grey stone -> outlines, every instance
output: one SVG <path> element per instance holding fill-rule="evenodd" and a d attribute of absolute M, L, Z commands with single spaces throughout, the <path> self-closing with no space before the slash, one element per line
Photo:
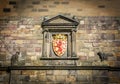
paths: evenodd
<path fill-rule="evenodd" d="M 47 82 L 52 82 L 56 81 L 55 78 L 55 76 L 47 76 Z"/>
<path fill-rule="evenodd" d="M 53 72 L 55 71 L 51 70 L 47 70 L 46 74 L 49 75 L 53 75 Z"/>
<path fill-rule="evenodd" d="M 0 61 L 5 61 L 6 60 L 6 56 L 2 54 L 0 54 Z"/>
<path fill-rule="evenodd" d="M 113 34 L 102 34 L 101 37 L 103 40 L 115 40 L 115 35 Z"/>
<path fill-rule="evenodd" d="M 84 82 L 88 82 L 89 81 L 87 77 L 88 76 L 82 75 L 78 75 L 77 77 L 77 81 Z"/>
<path fill-rule="evenodd" d="M 0 76 L 0 82 L 6 81 L 4 79 L 4 76 Z"/>
<path fill-rule="evenodd" d="M 56 2 L 58 1 L 54 2 L 54 4 L 60 4 L 60 2 Z"/>
<path fill-rule="evenodd" d="M 65 80 L 65 76 L 63 76 L 65 75 L 61 76 L 57 75 L 59 76 L 55 76 L 55 80 L 58 82 L 64 82 Z"/>
<path fill-rule="evenodd" d="M 38 9 L 38 12 L 48 12 L 50 10 L 46 9 Z"/>
<path fill-rule="evenodd" d="M 92 62 L 88 61 L 83 62 L 81 63 L 83 67 L 84 66 L 92 66 Z"/>
<path fill-rule="evenodd" d="M 32 3 L 33 5 L 37 5 L 40 4 L 40 1 L 33 1 Z"/>
<path fill-rule="evenodd" d="M 69 4 L 69 2 L 60 2 L 63 4 Z"/>
<path fill-rule="evenodd" d="M 116 61 L 118 59 L 114 56 L 110 57 L 108 57 L 108 61 Z"/>
<path fill-rule="evenodd" d="M 103 83 L 108 83 L 109 82 L 109 78 L 105 77 L 95 77 L 93 80 L 93 82 L 100 83 L 105 84 Z"/>
<path fill-rule="evenodd" d="M 72 75 L 76 75 L 77 74 L 76 70 L 69 70 L 69 73 L 67 74 Z"/>

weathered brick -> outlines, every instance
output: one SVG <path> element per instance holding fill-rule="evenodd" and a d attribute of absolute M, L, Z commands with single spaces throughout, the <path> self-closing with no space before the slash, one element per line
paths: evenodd
<path fill-rule="evenodd" d="M 77 82 L 76 81 L 76 76 L 72 75 L 68 75 L 66 78 L 66 82 L 69 83 Z"/>
<path fill-rule="evenodd" d="M 101 37 L 103 40 L 114 40 L 115 39 L 115 35 L 113 34 L 102 34 Z"/>
<path fill-rule="evenodd" d="M 5 61 L 6 59 L 6 55 L 4 54 L 0 54 L 0 61 Z"/>
<path fill-rule="evenodd" d="M 55 71 L 51 70 L 47 70 L 46 74 L 49 75 L 53 75 L 53 72 Z"/>
<path fill-rule="evenodd" d="M 98 84 L 102 83 L 105 84 L 109 82 L 109 78 L 105 77 L 95 77 L 93 80 L 93 82 L 96 82 Z"/>
<path fill-rule="evenodd" d="M 60 2 L 63 4 L 69 4 L 69 2 Z"/>
<path fill-rule="evenodd" d="M 112 57 L 108 57 L 108 61 L 116 61 L 117 59 L 117 57 L 113 56 Z"/>
<path fill-rule="evenodd" d="M 53 3 L 55 4 L 59 4 L 61 3 L 57 1 L 55 2 Z"/>
<path fill-rule="evenodd" d="M 56 81 L 55 76 L 50 75 L 52 76 L 47 76 L 47 82 L 52 82 Z"/>
<path fill-rule="evenodd" d="M 84 82 L 88 82 L 89 81 L 87 76 L 83 75 L 78 75 L 77 77 L 77 81 Z"/>
<path fill-rule="evenodd" d="M 68 71 L 66 70 L 61 70 L 63 71 L 59 70 L 55 70 L 54 73 L 54 75 L 68 75 Z"/>
<path fill-rule="evenodd" d="M 38 12 L 48 12 L 50 10 L 46 9 L 38 9 Z"/>
<path fill-rule="evenodd" d="M 12 5 L 16 5 L 16 1 L 9 1 L 9 4 Z"/>
<path fill-rule="evenodd" d="M 4 7 L 3 12 L 7 13 L 11 12 L 11 9 L 9 8 L 5 8 Z"/>
<path fill-rule="evenodd" d="M 115 45 L 116 46 L 120 46 L 120 41 L 113 41 L 113 42 Z"/>
<path fill-rule="evenodd" d="M 55 75 L 55 80 L 58 82 L 64 82 L 66 77 L 67 76 L 61 75 L 57 75 L 56 77 Z"/>
<path fill-rule="evenodd" d="M 115 61 L 109 61 L 109 66 L 115 66 Z"/>
<path fill-rule="evenodd" d="M 36 5 L 40 4 L 40 1 L 33 1 L 32 4 L 34 5 L 38 4 Z"/>
<path fill-rule="evenodd" d="M 105 5 L 99 5 L 98 8 L 105 8 Z"/>
<path fill-rule="evenodd" d="M 110 77 L 109 81 L 111 82 L 109 83 L 114 83 L 119 84 L 120 82 L 119 78 L 117 77 Z"/>
<path fill-rule="evenodd" d="M 84 61 L 83 63 L 82 61 L 82 66 L 92 66 L 92 62 L 88 61 Z"/>

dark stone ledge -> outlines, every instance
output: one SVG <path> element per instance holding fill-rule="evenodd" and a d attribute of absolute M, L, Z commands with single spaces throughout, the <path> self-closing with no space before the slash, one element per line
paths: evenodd
<path fill-rule="evenodd" d="M 115 71 L 120 71 L 120 67 L 116 67 L 104 66 L 10 66 L 6 67 L 0 67 L 0 71 L 5 71 L 10 72 L 12 70 L 102 70 Z"/>
<path fill-rule="evenodd" d="M 66 58 L 47 58 L 43 57 L 39 59 L 42 60 L 78 60 L 80 58 L 76 57 Z"/>

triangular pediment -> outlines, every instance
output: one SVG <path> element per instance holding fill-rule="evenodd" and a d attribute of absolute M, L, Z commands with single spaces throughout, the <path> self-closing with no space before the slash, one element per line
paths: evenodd
<path fill-rule="evenodd" d="M 46 19 L 46 17 L 42 23 L 42 26 L 62 26 L 60 25 L 65 26 L 77 26 L 79 24 L 78 21 L 77 21 L 73 18 L 69 18 L 62 15 L 58 15 L 49 19 Z"/>
<path fill-rule="evenodd" d="M 61 18 L 57 18 L 55 19 L 50 21 L 49 23 L 72 23 L 72 22 L 65 20 Z"/>

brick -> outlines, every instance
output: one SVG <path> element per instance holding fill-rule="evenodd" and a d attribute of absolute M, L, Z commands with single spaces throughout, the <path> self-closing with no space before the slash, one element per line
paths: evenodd
<path fill-rule="evenodd" d="M 115 61 L 109 61 L 109 66 L 115 66 Z"/>
<path fill-rule="evenodd" d="M 70 70 L 69 69 L 68 74 L 72 76 L 73 74 L 73 76 L 76 75 L 77 75 L 77 71 L 75 70 Z"/>
<path fill-rule="evenodd" d="M 0 61 L 5 61 L 6 59 L 6 55 L 2 54 L 0 54 Z"/>
<path fill-rule="evenodd" d="M 118 58 L 117 56 L 117 61 L 120 61 L 120 55 Z"/>
<path fill-rule="evenodd" d="M 105 5 L 99 5 L 98 8 L 105 8 Z"/>
<path fill-rule="evenodd" d="M 115 39 L 115 35 L 113 34 L 102 34 L 101 37 L 103 40 L 114 40 Z"/>
<path fill-rule="evenodd" d="M 119 40 L 120 38 L 120 34 L 116 34 L 115 37 L 116 40 Z"/>
<path fill-rule="evenodd" d="M 64 82 L 66 77 L 67 76 L 62 75 L 62 76 L 57 75 L 59 76 L 55 76 L 55 80 L 58 82 Z"/>
<path fill-rule="evenodd" d="M 115 66 L 118 67 L 120 66 L 120 61 L 115 61 Z"/>
<path fill-rule="evenodd" d="M 83 60 L 87 60 L 87 56 L 79 56 L 79 59 L 83 61 Z"/>
<path fill-rule="evenodd" d="M 16 5 L 16 1 L 9 1 L 9 4 L 12 5 Z"/>
<path fill-rule="evenodd" d="M 44 70 L 40 71 L 39 70 L 37 74 L 40 76 L 46 75 L 46 71 L 42 71 Z"/>
<path fill-rule="evenodd" d="M 61 3 L 59 2 L 54 2 L 54 4 L 58 4 L 57 5 Z"/>
<path fill-rule="evenodd" d="M 66 82 L 69 83 L 70 83 L 73 82 L 71 83 L 76 82 L 76 77 L 73 75 L 68 75 L 66 78 Z"/>
<path fill-rule="evenodd" d="M 88 76 L 83 75 L 79 75 L 78 74 L 77 79 L 76 81 L 83 82 L 88 82 L 89 81 L 87 77 Z"/>
<path fill-rule="evenodd" d="M 120 82 L 119 78 L 117 77 L 110 77 L 109 81 L 111 82 L 109 83 L 115 83 L 119 84 Z"/>
<path fill-rule="evenodd" d="M 11 9 L 9 8 L 5 8 L 4 7 L 3 12 L 7 13 L 11 12 Z"/>
<path fill-rule="evenodd" d="M 113 42 L 115 45 L 116 46 L 120 46 L 120 41 L 113 41 Z"/>
<path fill-rule="evenodd" d="M 82 52 L 79 51 L 78 54 L 78 56 L 86 56 L 86 53 L 84 51 Z M 80 45 L 80 47 L 81 47 L 81 46 Z"/>
<path fill-rule="evenodd" d="M 89 53 L 89 57 L 94 57 L 95 55 L 96 54 L 92 51 L 90 52 Z"/>
<path fill-rule="evenodd" d="M 49 75 L 53 75 L 53 72 L 55 71 L 51 70 L 47 70 L 46 74 Z"/>
<path fill-rule="evenodd" d="M 63 71 L 59 70 L 55 70 L 54 73 L 54 75 L 68 75 L 68 71 L 66 70 L 61 70 Z"/>
<path fill-rule="evenodd" d="M 118 72 L 111 72 L 109 73 L 109 77 L 113 78 L 111 77 L 115 77 L 119 78 L 120 77 L 120 73 Z"/>
<path fill-rule="evenodd" d="M 115 56 L 119 56 L 120 58 L 120 52 L 116 52 L 115 55 Z"/>
<path fill-rule="evenodd" d="M 83 11 L 83 9 L 77 9 L 77 11 Z M 80 24 L 84 24 L 84 21 L 81 21 Z"/>
<path fill-rule="evenodd" d="M 4 76 L 1 76 L 0 78 L 0 82 L 6 81 L 4 79 Z"/>
<path fill-rule="evenodd" d="M 38 12 L 48 12 L 50 10 L 46 9 L 38 9 Z"/>
<path fill-rule="evenodd" d="M 82 66 L 92 66 L 92 62 L 87 61 L 83 61 L 85 62 L 82 62 Z"/>
<path fill-rule="evenodd" d="M 25 75 L 34 75 L 36 73 L 33 71 L 22 71 L 22 74 Z"/>
<path fill-rule="evenodd" d="M 108 57 L 108 61 L 116 61 L 117 59 L 117 57 L 113 56 L 112 57 Z"/>
<path fill-rule="evenodd" d="M 88 76 L 92 75 L 92 70 L 87 71 L 89 70 L 77 70 L 77 75 L 83 75 Z"/>
<path fill-rule="evenodd" d="M 61 4 L 69 4 L 69 2 L 61 2 Z"/>
<path fill-rule="evenodd" d="M 27 8 L 33 8 L 35 6 L 31 5 L 28 5 Z"/>
<path fill-rule="evenodd" d="M 54 76 L 50 75 L 52 76 L 47 76 L 47 82 L 52 82 L 56 81 L 55 78 L 55 76 Z"/>
<path fill-rule="evenodd" d="M 106 77 L 96 77 L 92 80 L 95 82 L 99 84 L 101 83 L 105 84 L 109 82 L 109 79 Z"/>

